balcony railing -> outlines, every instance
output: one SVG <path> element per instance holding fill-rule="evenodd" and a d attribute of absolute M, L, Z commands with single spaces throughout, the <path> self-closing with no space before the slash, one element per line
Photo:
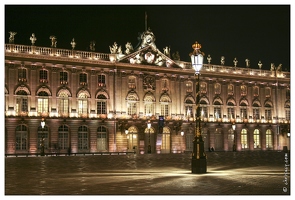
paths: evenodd
<path fill-rule="evenodd" d="M 46 47 L 28 46 L 24 45 L 12 44 L 5 44 L 5 51 L 15 53 L 31 54 L 40 55 L 46 55 L 66 58 L 70 58 L 98 60 L 110 61 L 110 54 L 104 53 L 99 53 L 86 51 L 82 51 L 62 49 Z M 288 78 L 290 78 L 290 72 L 279 72 L 275 73 L 274 71 L 248 68 L 244 68 L 231 66 L 227 66 L 210 64 L 204 64 L 201 71 L 208 72 L 226 73 L 230 73 L 240 75 L 267 77 Z M 190 62 L 178 61 L 174 61 L 184 69 L 192 69 L 192 66 Z"/>

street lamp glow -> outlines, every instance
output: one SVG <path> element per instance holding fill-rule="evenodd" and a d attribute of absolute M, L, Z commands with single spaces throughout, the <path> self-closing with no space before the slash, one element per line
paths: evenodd
<path fill-rule="evenodd" d="M 196 124 L 195 135 L 193 143 L 193 150 L 192 154 L 191 167 L 192 173 L 200 174 L 201 173 L 206 173 L 207 171 L 207 157 L 204 150 L 204 142 L 201 133 L 201 120 L 200 99 L 200 72 L 203 65 L 203 58 L 204 54 L 200 50 L 201 46 L 202 45 L 197 42 L 196 42 L 191 46 L 194 50 L 190 55 L 192 63 L 192 67 L 195 71 L 196 79 L 197 77 L 196 90 Z"/>

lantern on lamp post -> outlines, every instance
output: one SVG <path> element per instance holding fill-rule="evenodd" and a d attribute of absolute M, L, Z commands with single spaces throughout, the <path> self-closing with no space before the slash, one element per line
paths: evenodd
<path fill-rule="evenodd" d="M 195 135 L 193 143 L 192 161 L 191 166 L 192 173 L 198 174 L 207 172 L 207 157 L 204 150 L 204 142 L 202 138 L 201 131 L 201 122 L 200 101 L 200 71 L 203 65 L 203 61 L 204 53 L 200 51 L 201 46 L 202 45 L 197 42 L 196 42 L 191 46 L 194 50 L 190 55 L 193 69 L 195 70 L 195 75 L 197 76 L 196 97 L 196 126 Z"/>
<path fill-rule="evenodd" d="M 148 121 L 147 125 L 148 131 L 148 135 L 149 133 L 148 138 L 148 152 L 146 153 L 150 154 L 151 153 L 151 149 L 150 138 L 150 133 L 151 123 L 152 122 Z"/>
<path fill-rule="evenodd" d="M 234 122 L 232 125 L 232 127 L 234 136 L 233 143 L 233 151 L 236 151 L 236 136 L 235 132 L 236 126 Z"/>
<path fill-rule="evenodd" d="M 41 125 L 42 129 L 41 142 L 41 156 L 44 156 L 45 155 L 44 148 L 44 132 L 45 122 L 43 118 L 42 117 Z"/>

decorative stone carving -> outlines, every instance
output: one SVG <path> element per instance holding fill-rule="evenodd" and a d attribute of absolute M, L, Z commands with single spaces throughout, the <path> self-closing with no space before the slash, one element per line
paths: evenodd
<path fill-rule="evenodd" d="M 143 86 L 144 90 L 155 90 L 156 86 L 155 88 L 156 84 L 155 86 L 155 78 L 152 76 L 148 75 L 144 77 L 143 82 Z"/>
<path fill-rule="evenodd" d="M 14 32 L 10 31 L 9 34 L 10 34 L 9 39 L 9 43 L 12 44 L 14 43 L 14 37 L 17 33 L 18 32 Z"/>
<path fill-rule="evenodd" d="M 32 33 L 32 36 L 30 38 L 32 45 L 33 47 L 35 43 L 35 41 L 38 39 L 36 38 L 34 33 Z"/>

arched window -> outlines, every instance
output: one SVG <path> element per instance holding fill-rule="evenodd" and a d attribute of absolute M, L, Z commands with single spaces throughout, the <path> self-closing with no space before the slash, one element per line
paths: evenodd
<path fill-rule="evenodd" d="M 88 112 L 88 101 L 87 99 L 88 97 L 86 93 L 83 92 L 79 94 L 78 99 L 78 114 L 80 117 L 85 116 L 87 116 Z"/>
<path fill-rule="evenodd" d="M 99 94 L 97 97 L 97 114 L 107 114 L 107 97 L 103 94 Z"/>
<path fill-rule="evenodd" d="M 133 150 L 134 147 L 138 145 L 138 132 L 136 128 L 137 127 L 132 126 L 128 128 L 127 143 L 127 149 L 129 150 Z M 151 129 L 151 133 L 153 133 L 152 131 L 152 127 Z M 146 128 L 145 132 L 147 130 Z"/>
<path fill-rule="evenodd" d="M 259 129 L 255 129 L 254 132 L 253 136 L 254 138 L 254 149 L 259 148 L 261 148 L 260 141 L 260 133 Z"/>
<path fill-rule="evenodd" d="M 161 153 L 170 153 L 170 129 L 167 127 L 163 127 L 162 141 L 161 148 Z"/>
<path fill-rule="evenodd" d="M 155 98 L 156 97 L 152 96 L 152 94 L 149 94 L 145 96 L 144 99 L 144 112 L 146 116 L 151 116 L 155 114 L 154 106 Z"/>
<path fill-rule="evenodd" d="M 241 134 L 241 145 L 242 149 L 244 149 L 248 148 L 248 142 L 247 138 L 248 138 L 247 134 L 247 130 L 246 129 L 242 129 Z"/>
<path fill-rule="evenodd" d="M 127 110 L 128 110 L 127 114 L 129 115 L 133 115 L 137 113 L 137 96 L 136 96 L 133 94 L 129 94 L 127 98 Z"/>
<path fill-rule="evenodd" d="M 49 94 L 45 91 L 40 91 L 38 94 L 38 113 L 39 115 L 43 114 L 47 114 L 48 113 L 49 105 L 49 96 L 48 98 Z"/>
<path fill-rule="evenodd" d="M 27 150 L 28 148 L 28 133 L 27 126 L 23 125 L 18 125 L 16 128 L 16 139 L 15 137 L 16 145 L 16 150 Z"/>
<path fill-rule="evenodd" d="M 27 114 L 28 110 L 28 96 L 27 92 L 23 90 L 19 90 L 18 92 L 17 90 L 16 96 L 17 94 L 16 101 L 16 105 L 15 110 L 16 108 L 16 114 L 18 115 Z"/>
<path fill-rule="evenodd" d="M 272 104 L 270 102 L 266 102 L 268 103 L 265 103 L 265 119 L 268 120 L 272 120 Z"/>
<path fill-rule="evenodd" d="M 69 101 L 68 94 L 65 92 L 61 92 L 60 94 L 59 92 L 58 106 L 59 106 L 58 108 L 59 116 L 64 116 L 64 117 L 68 116 L 69 112 Z"/>
<path fill-rule="evenodd" d="M 193 109 L 194 103 L 192 99 L 191 98 L 187 98 L 185 101 L 185 107 L 186 117 L 191 118 L 189 117 L 193 117 Z"/>
<path fill-rule="evenodd" d="M 88 129 L 87 127 L 83 125 L 84 126 L 80 126 L 78 129 L 78 149 L 81 150 L 88 150 L 89 146 L 88 148 L 89 144 L 88 137 Z"/>
<path fill-rule="evenodd" d="M 254 120 L 259 120 L 260 118 L 260 105 L 259 107 L 258 103 L 253 103 L 252 108 L 253 106 L 253 116 Z"/>
<path fill-rule="evenodd" d="M 170 108 L 171 98 L 170 100 L 169 96 L 166 95 L 162 95 L 160 99 L 161 112 L 161 116 L 165 116 L 165 117 L 170 115 Z"/>
<path fill-rule="evenodd" d="M 63 125 L 58 128 L 58 145 L 59 149 L 68 149 L 69 147 L 69 129 L 67 125 Z"/>
<path fill-rule="evenodd" d="M 269 130 L 266 130 L 266 148 L 268 149 L 273 148 L 273 139 L 271 138 L 273 138 L 271 129 L 267 129 Z"/>
<path fill-rule="evenodd" d="M 99 126 L 97 130 L 97 151 L 106 151 L 108 150 L 107 143 L 108 139 L 107 138 L 107 131 L 106 127 L 102 126 Z"/>

